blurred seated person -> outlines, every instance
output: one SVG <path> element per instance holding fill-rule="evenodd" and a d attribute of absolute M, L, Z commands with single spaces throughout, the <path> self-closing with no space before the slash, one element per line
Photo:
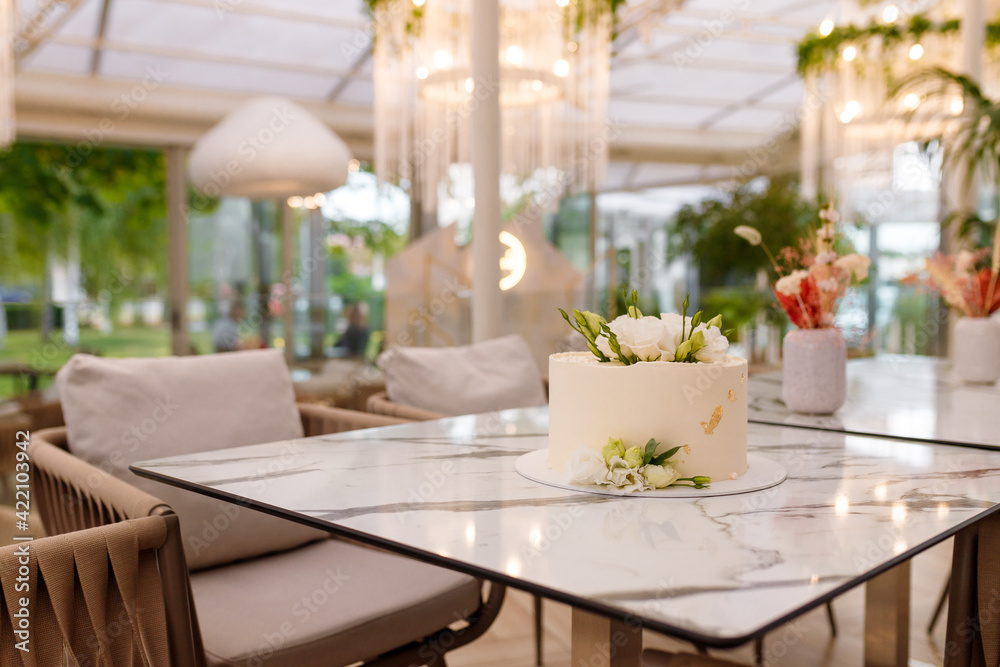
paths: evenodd
<path fill-rule="evenodd" d="M 364 302 L 349 305 L 345 310 L 345 317 L 348 322 L 348 326 L 334 347 L 344 350 L 345 357 L 360 357 L 364 355 L 369 337 L 367 306 Z"/>
<path fill-rule="evenodd" d="M 241 330 L 246 314 L 246 309 L 242 302 L 236 301 L 230 305 L 227 313 L 219 318 L 212 327 L 212 343 L 216 352 L 227 352 L 258 348 L 259 344 L 253 339 L 242 340 Z"/>

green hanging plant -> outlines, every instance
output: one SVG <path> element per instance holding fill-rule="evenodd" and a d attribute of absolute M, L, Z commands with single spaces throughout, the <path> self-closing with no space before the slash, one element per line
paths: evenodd
<path fill-rule="evenodd" d="M 618 10 L 627 4 L 627 0 L 570 0 L 561 10 L 568 30 L 573 26 L 578 33 L 589 22 L 597 22 L 605 16 L 610 15 L 612 22 L 612 41 L 616 36 L 616 20 Z M 419 7 L 407 0 L 401 0 L 409 5 L 411 12 L 406 25 L 406 32 L 411 35 L 418 34 L 420 25 L 424 15 L 423 4 Z M 374 17 L 379 9 L 397 0 L 365 0 L 366 5 L 370 16 Z"/>
<path fill-rule="evenodd" d="M 907 22 L 886 24 L 873 20 L 867 25 L 847 25 L 835 27 L 830 34 L 824 36 L 815 31 L 808 34 L 797 45 L 797 68 L 800 75 L 805 76 L 830 67 L 837 61 L 845 45 L 861 46 L 868 41 L 878 39 L 889 49 L 906 41 L 918 42 L 926 34 L 944 35 L 959 32 L 961 24 L 959 18 L 936 22 L 925 14 L 914 14 Z M 985 47 L 992 49 L 1000 45 L 1000 20 L 995 20 L 987 24 L 985 31 Z"/>

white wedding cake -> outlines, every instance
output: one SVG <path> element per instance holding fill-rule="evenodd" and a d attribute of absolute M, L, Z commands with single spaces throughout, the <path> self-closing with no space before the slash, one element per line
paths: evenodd
<path fill-rule="evenodd" d="M 574 482 L 614 486 L 632 492 L 673 485 L 702 487 L 714 482 L 735 479 L 747 471 L 747 361 L 728 354 L 729 341 L 721 330 L 721 316 L 703 323 L 700 312 L 687 318 L 687 299 L 683 306 L 684 315 L 643 316 L 636 305 L 637 295 L 633 290 L 627 313 L 609 323 L 596 313 L 574 311 L 572 317 L 561 311 L 570 326 L 586 338 L 590 352 L 567 352 L 549 356 L 549 468 L 567 473 Z"/>
<path fill-rule="evenodd" d="M 679 446 L 683 448 L 670 461 L 683 478 L 702 474 L 718 481 L 728 480 L 747 472 L 747 361 L 727 354 L 721 361 L 711 363 L 643 362 L 627 366 L 616 360 L 601 363 L 591 352 L 568 352 L 551 355 L 549 362 L 549 467 L 563 472 L 571 456 L 582 446 L 592 447 L 599 454 L 610 438 L 622 438 L 626 443 L 642 445 L 652 438 L 660 442 L 657 453 Z"/>

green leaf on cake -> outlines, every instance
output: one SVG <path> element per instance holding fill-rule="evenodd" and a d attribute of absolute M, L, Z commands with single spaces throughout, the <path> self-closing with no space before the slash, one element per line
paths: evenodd
<path fill-rule="evenodd" d="M 678 446 L 660 454 L 652 459 L 650 462 L 655 465 L 663 465 L 682 448 Z"/>
<path fill-rule="evenodd" d="M 573 330 L 579 333 L 586 339 L 589 350 L 602 362 L 611 361 L 599 348 L 596 343 L 596 339 L 601 335 L 602 327 L 606 322 L 603 317 L 589 311 L 581 311 L 574 309 L 572 319 L 563 309 L 559 308 L 559 312 Z"/>
<path fill-rule="evenodd" d="M 656 442 L 652 437 L 647 443 L 645 447 L 644 458 L 644 464 L 648 464 L 654 458 L 655 450 L 659 443 Z"/>

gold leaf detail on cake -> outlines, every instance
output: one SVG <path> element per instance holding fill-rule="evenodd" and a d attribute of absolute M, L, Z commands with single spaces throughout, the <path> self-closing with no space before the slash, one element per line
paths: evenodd
<path fill-rule="evenodd" d="M 686 454 L 690 455 L 691 452 L 690 447 L 689 445 L 683 445 L 683 448 Z"/>
<path fill-rule="evenodd" d="M 735 402 L 737 399 L 737 397 L 734 390 L 729 390 L 728 395 L 728 397 L 731 402 Z"/>
<path fill-rule="evenodd" d="M 743 374 L 741 374 L 741 385 L 745 383 L 746 376 L 745 373 Z"/>
<path fill-rule="evenodd" d="M 721 420 L 723 413 L 722 406 L 718 404 L 708 422 L 700 422 L 705 434 L 708 435 L 712 434 L 714 430 L 718 425 Z"/>

